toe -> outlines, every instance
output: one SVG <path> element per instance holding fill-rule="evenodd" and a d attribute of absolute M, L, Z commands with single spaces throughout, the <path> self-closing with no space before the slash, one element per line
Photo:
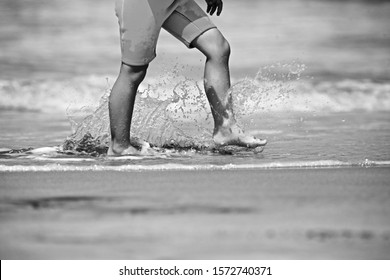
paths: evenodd
<path fill-rule="evenodd" d="M 263 139 L 255 138 L 254 141 L 252 141 L 248 143 L 246 143 L 246 146 L 250 148 L 255 148 L 261 146 L 265 146 L 267 144 L 267 140 Z"/>
<path fill-rule="evenodd" d="M 265 139 L 256 139 L 258 140 L 258 144 L 259 146 L 263 146 L 267 144 L 267 140 Z"/>

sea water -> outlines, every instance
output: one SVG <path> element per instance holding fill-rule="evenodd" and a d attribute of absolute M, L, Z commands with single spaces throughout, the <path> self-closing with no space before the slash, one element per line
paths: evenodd
<path fill-rule="evenodd" d="M 181 81 L 175 81 L 165 86 L 159 81 L 150 81 L 147 87 L 139 92 L 133 120 L 132 136 L 148 141 L 157 151 L 153 154 L 111 158 L 106 156 L 110 137 L 109 132 L 107 93 L 103 93 L 99 103 L 93 108 L 84 107 L 76 109 L 66 108 L 68 119 L 62 118 L 53 112 L 42 112 L 37 107 L 43 107 L 47 110 L 58 110 L 59 100 L 52 99 L 53 108 L 48 104 L 46 95 L 39 101 L 39 94 L 26 103 L 27 96 L 22 95 L 20 101 L 25 103 L 2 111 L 0 147 L 5 147 L 0 155 L 1 170 L 115 170 L 252 168 L 346 166 L 362 165 L 366 166 L 390 164 L 389 125 L 389 103 L 388 94 L 390 85 L 369 82 L 347 81 L 315 84 L 284 81 L 263 81 L 256 79 L 244 79 L 234 84 L 231 91 L 237 120 L 247 133 L 267 139 L 268 143 L 263 152 L 258 154 L 251 151 L 228 154 L 210 150 L 212 146 L 212 117 L 200 83 L 181 77 Z M 19 85 L 19 92 L 24 92 L 20 88 L 27 87 L 27 92 L 35 92 L 30 85 Z M 13 105 L 19 101 L 13 96 Z"/>
<path fill-rule="evenodd" d="M 231 62 L 233 85 L 229 93 L 233 99 L 235 115 L 240 126 L 248 133 L 269 140 L 262 154 L 249 151 L 222 153 L 212 149 L 212 118 L 201 80 L 203 59 L 197 54 L 187 50 L 163 32 L 159 45 L 159 57 L 151 66 L 150 73 L 138 92 L 131 132 L 133 137 L 148 141 L 154 148 L 155 154 L 110 158 L 106 154 L 109 141 L 108 97 L 115 78 L 116 64 L 119 59 L 115 16 L 109 12 L 112 2 L 80 1 L 4 1 L 2 9 L 1 41 L 0 118 L 0 171 L 107 170 L 170 170 L 325 167 L 350 166 L 386 166 L 390 164 L 390 72 L 389 35 L 386 27 L 390 23 L 386 14 L 390 7 L 386 2 L 342 1 L 328 3 L 324 1 L 243 1 L 239 3 L 227 0 L 223 17 L 214 20 L 231 43 L 233 52 Z M 350 22 L 350 16 L 360 20 Z"/>

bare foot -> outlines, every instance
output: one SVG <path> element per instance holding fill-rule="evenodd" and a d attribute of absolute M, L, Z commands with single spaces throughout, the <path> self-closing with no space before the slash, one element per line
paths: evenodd
<path fill-rule="evenodd" d="M 126 147 L 127 146 L 122 146 L 111 143 L 109 149 L 107 153 L 108 156 L 118 156 L 133 155 L 137 155 L 141 152 L 139 150 L 134 147 L 130 145 Z"/>
<path fill-rule="evenodd" d="M 244 134 L 244 131 L 235 124 L 228 124 L 224 123 L 224 125 L 216 129 L 216 131 L 214 134 L 213 139 L 216 145 L 221 146 L 233 145 L 251 148 L 262 146 L 266 146 L 267 140 L 263 139 L 259 139 L 253 136 Z"/>
<path fill-rule="evenodd" d="M 150 146 L 148 142 L 141 140 L 137 138 L 131 138 L 130 142 L 132 143 L 127 145 L 122 145 L 114 143 L 114 141 L 111 142 L 109 149 L 107 153 L 108 156 L 115 156 L 136 155 L 151 155 L 156 153 Z"/>

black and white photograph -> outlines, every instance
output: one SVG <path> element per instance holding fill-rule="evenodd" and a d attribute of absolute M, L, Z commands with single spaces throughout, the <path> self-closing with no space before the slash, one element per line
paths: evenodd
<path fill-rule="evenodd" d="M 390 0 L 0 0 L 0 260 L 390 260 Z M 216 268 L 213 275 L 227 275 L 227 271 Z M 264 268 L 262 273 L 271 274 L 271 268 Z"/>

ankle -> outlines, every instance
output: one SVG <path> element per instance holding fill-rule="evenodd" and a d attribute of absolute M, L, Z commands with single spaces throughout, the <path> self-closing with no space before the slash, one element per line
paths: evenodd
<path fill-rule="evenodd" d="M 230 133 L 233 131 L 231 130 L 237 127 L 237 125 L 235 119 L 232 117 L 228 117 L 230 118 L 223 118 L 219 121 L 214 123 L 214 134 L 219 133 L 217 132 L 226 133 Z"/>

